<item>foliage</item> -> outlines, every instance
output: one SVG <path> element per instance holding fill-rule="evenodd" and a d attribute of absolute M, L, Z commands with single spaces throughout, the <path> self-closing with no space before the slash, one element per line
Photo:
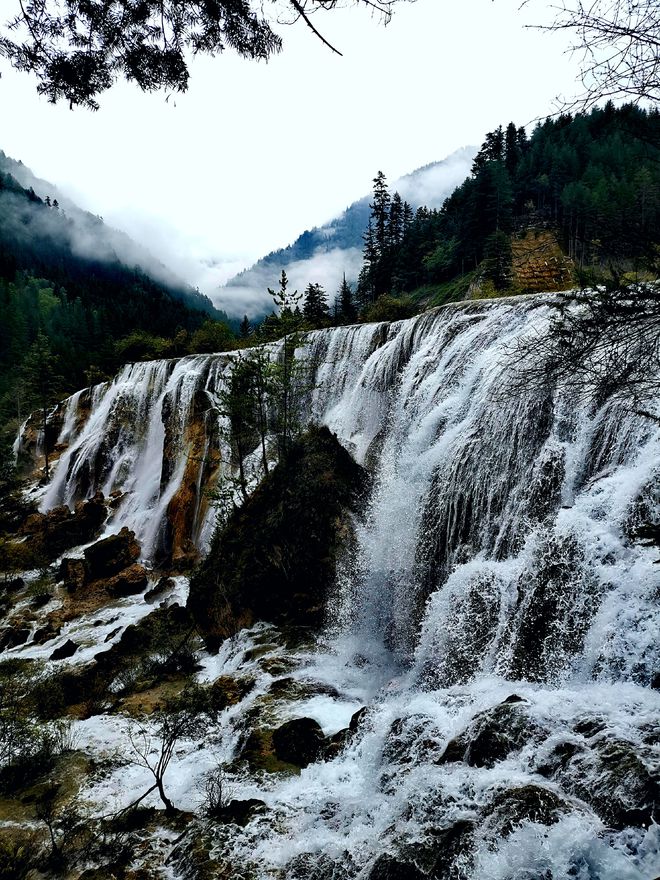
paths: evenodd
<path fill-rule="evenodd" d="M 233 335 L 224 322 L 213 320 L 214 310 L 207 300 L 194 292 L 174 289 L 152 279 L 138 269 L 125 266 L 114 258 L 100 259 L 91 255 L 83 256 L 76 244 L 77 228 L 62 210 L 55 210 L 1 169 L 9 162 L 0 153 L 0 311 L 4 317 L 0 325 L 0 426 L 11 433 L 33 408 L 48 406 L 55 397 L 109 377 L 127 360 L 176 356 L 195 351 L 225 350 L 234 346 Z"/>
<path fill-rule="evenodd" d="M 205 728 L 205 718 L 206 704 L 205 695 L 199 687 L 191 687 L 151 716 L 133 720 L 129 724 L 127 734 L 133 753 L 133 762 L 149 770 L 154 779 L 154 784 L 131 806 L 134 807 L 153 791 L 157 790 L 167 812 L 174 812 L 174 805 L 165 792 L 164 778 L 177 746 L 182 739 L 188 739 L 200 736 Z"/>
<path fill-rule="evenodd" d="M 660 373 L 660 291 L 655 283 L 633 285 L 564 295 L 555 299 L 549 327 L 519 342 L 511 352 L 515 370 L 511 391 L 532 385 L 542 388 L 553 382 L 568 386 L 576 396 L 588 396 L 596 405 L 611 396 L 623 399 L 633 411 L 654 421 L 658 421 L 658 416 L 647 409 L 655 409 L 660 385 L 657 377 Z"/>
<path fill-rule="evenodd" d="M 544 228 L 555 229 L 564 248 L 581 272 L 596 272 L 617 279 L 630 272 L 640 275 L 657 273 L 660 230 L 660 113 L 626 105 L 618 108 L 610 104 L 586 114 L 564 115 L 538 124 L 530 137 L 512 123 L 488 133 L 473 165 L 471 176 L 448 197 L 439 211 L 420 208 L 408 222 L 404 221 L 400 240 L 387 251 L 379 240 L 378 212 L 384 216 L 384 229 L 394 224 L 390 211 L 395 202 L 382 195 L 382 177 L 376 179 L 371 224 L 365 236 L 365 262 L 361 273 L 359 290 L 363 304 L 384 293 L 410 292 L 426 285 L 442 285 L 481 267 L 497 289 L 506 289 L 511 281 L 511 239 L 519 230 Z"/>
<path fill-rule="evenodd" d="M 318 624 L 322 618 L 324 597 L 334 577 L 337 554 L 350 533 L 346 520 L 348 511 L 357 511 L 366 482 L 365 474 L 326 428 L 311 428 L 287 450 L 286 454 L 240 508 L 234 510 L 225 526 L 214 535 L 210 552 L 193 575 L 188 605 L 200 629 L 210 642 L 229 636 L 255 618 L 266 620 L 287 619 L 307 624 Z"/>
<path fill-rule="evenodd" d="M 193 0 L 184 4 L 173 0 L 143 0 L 139 4 L 128 0 L 91 0 L 82 4 L 76 0 L 42 0 L 20 5 L 20 10 L 10 25 L 9 33 L 0 38 L 0 51 L 17 69 L 35 73 L 39 79 L 38 91 L 52 102 L 62 99 L 73 105 L 97 108 L 96 96 L 110 87 L 117 78 L 124 78 L 149 91 L 159 89 L 186 91 L 189 77 L 188 56 L 200 53 L 215 56 L 228 48 L 247 58 L 263 61 L 281 50 L 282 39 L 273 26 L 282 23 L 282 6 L 268 14 L 257 0 Z M 339 5 L 338 0 L 284 0 L 284 8 L 295 21 L 301 20 L 329 47 L 309 16 L 319 10 L 329 11 Z M 356 0 L 389 18 L 393 4 L 401 0 Z"/>
<path fill-rule="evenodd" d="M 18 789 L 32 782 L 52 768 L 57 757 L 71 748 L 71 727 L 63 721 L 45 723 L 38 720 L 30 695 L 38 680 L 37 673 L 25 668 L 15 661 L 10 660 L 0 664 L 0 791 L 10 791 Z"/>
<path fill-rule="evenodd" d="M 409 297 L 394 297 L 383 295 L 363 310 L 360 315 L 360 320 L 366 322 L 395 321 L 409 318 L 415 314 L 417 310 L 416 306 Z"/>
<path fill-rule="evenodd" d="M 621 98 L 656 101 L 660 98 L 660 75 L 657 61 L 658 47 L 660 43 L 660 21 L 656 0 L 592 0 L 588 3 L 579 0 L 573 3 L 567 1 L 555 8 L 556 16 L 554 22 L 543 29 L 570 32 L 575 36 L 571 49 L 580 57 L 580 79 L 585 90 L 571 103 L 586 110 L 604 98 Z"/>

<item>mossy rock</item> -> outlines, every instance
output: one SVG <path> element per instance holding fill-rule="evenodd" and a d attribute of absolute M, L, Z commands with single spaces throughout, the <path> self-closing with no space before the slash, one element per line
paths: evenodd
<path fill-rule="evenodd" d="M 300 773 L 300 767 L 277 758 L 273 744 L 273 729 L 254 729 L 249 735 L 241 751 L 239 760 L 246 761 L 252 771 L 264 771 L 268 773 L 278 773 L 290 775 L 296 775 Z"/>
<path fill-rule="evenodd" d="M 209 686 L 209 700 L 210 704 L 215 711 L 221 711 L 229 707 L 239 704 L 250 691 L 254 688 L 255 680 L 251 678 L 247 677 L 220 676 Z"/>
<path fill-rule="evenodd" d="M 507 837 L 519 826 L 527 822 L 531 822 L 548 826 L 557 823 L 562 816 L 571 811 L 572 807 L 551 790 L 534 784 L 510 789 L 497 793 L 485 810 L 484 815 L 487 819 L 487 833 L 498 837 Z"/>
<path fill-rule="evenodd" d="M 352 535 L 352 515 L 360 509 L 367 484 L 366 472 L 356 463 L 328 429 L 315 427 L 291 448 L 285 459 L 276 466 L 241 507 L 233 512 L 225 528 L 214 536 L 209 554 L 192 577 L 188 605 L 209 646 L 213 646 L 255 620 L 316 627 L 323 622 L 326 596 L 335 578 L 337 557 Z"/>
<path fill-rule="evenodd" d="M 521 751 L 527 744 L 538 741 L 544 737 L 544 732 L 535 721 L 529 718 L 520 702 L 511 702 L 507 701 L 478 714 L 463 733 L 449 742 L 443 754 L 437 762 L 441 764 L 458 761 L 464 761 L 471 766 L 490 768 L 509 757 L 512 753 Z"/>

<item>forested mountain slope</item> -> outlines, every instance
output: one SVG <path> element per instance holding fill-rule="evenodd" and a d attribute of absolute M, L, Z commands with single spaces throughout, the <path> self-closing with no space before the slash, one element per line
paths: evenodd
<path fill-rule="evenodd" d="M 0 327 L 0 422 L 18 416 L 44 399 L 80 387 L 111 372 L 126 359 L 116 346 L 117 341 L 131 332 L 147 332 L 154 336 L 173 337 L 180 331 L 195 331 L 208 321 L 224 321 L 227 316 L 215 309 L 209 300 L 171 275 L 124 235 L 106 227 L 102 220 L 67 203 L 65 208 L 47 194 L 42 199 L 31 185 L 26 188 L 11 171 L 26 181 L 45 187 L 23 166 L 0 154 L 0 308 L 4 317 Z"/>

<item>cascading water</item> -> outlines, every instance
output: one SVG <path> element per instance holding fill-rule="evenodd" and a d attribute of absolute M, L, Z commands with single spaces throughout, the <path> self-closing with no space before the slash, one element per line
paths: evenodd
<path fill-rule="evenodd" d="M 358 548 L 339 578 L 324 646 L 298 666 L 292 677 L 332 684 L 336 696 L 295 706 L 295 714 L 317 716 L 330 734 L 346 723 L 344 706 L 369 706 L 356 734 L 334 760 L 312 764 L 294 779 L 239 779 L 244 793 L 265 799 L 270 814 L 217 837 L 248 877 L 367 878 L 377 855 L 387 852 L 433 877 L 487 880 L 649 880 L 660 873 L 660 834 L 649 818 L 657 791 L 659 694 L 649 686 L 660 668 L 657 551 L 635 540 L 636 527 L 659 517 L 660 430 L 654 420 L 632 412 L 621 397 L 595 405 L 563 388 L 514 383 L 511 350 L 521 340 L 544 334 L 550 312 L 543 296 L 448 306 L 403 322 L 310 332 L 301 353 L 313 372 L 308 418 L 327 424 L 375 477 L 368 509 L 357 527 Z M 130 366 L 98 397 L 86 424 L 61 459 L 44 505 L 73 501 L 98 489 L 125 491 L 114 522 L 140 528 L 147 551 L 154 548 L 168 505 L 185 472 L 190 421 L 208 411 L 224 380 L 226 355 Z M 249 705 L 224 721 L 228 755 L 249 712 Z M 217 441 L 206 418 L 203 449 Z"/>

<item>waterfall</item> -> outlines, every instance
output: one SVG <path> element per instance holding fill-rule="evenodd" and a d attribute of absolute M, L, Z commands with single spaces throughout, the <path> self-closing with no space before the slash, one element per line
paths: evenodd
<path fill-rule="evenodd" d="M 657 770 L 658 693 L 649 686 L 660 669 L 657 550 L 636 540 L 638 526 L 660 517 L 660 430 L 657 422 L 633 411 L 622 395 L 595 400 L 561 384 L 516 382 L 512 353 L 519 343 L 544 336 L 550 319 L 550 298 L 537 296 L 450 305 L 401 322 L 327 329 L 307 333 L 298 354 L 310 365 L 305 417 L 327 425 L 374 478 L 367 509 L 357 526 L 357 551 L 337 581 L 326 648 L 306 669 L 355 701 L 369 703 L 369 717 L 352 743 L 335 760 L 311 765 L 297 778 L 249 789 L 265 799 L 276 820 L 252 823 L 231 843 L 233 856 L 262 877 L 363 877 L 382 851 L 421 854 L 451 829 L 470 826 L 471 861 L 437 877 L 485 880 L 647 880 L 660 872 L 659 827 L 609 827 L 600 754 L 625 754 L 641 774 Z M 213 448 L 226 460 L 217 401 L 233 356 L 221 354 L 126 366 L 113 382 L 97 390 L 86 422 L 74 419 L 74 397 L 67 402 L 62 437 L 70 443 L 58 464 L 43 505 L 70 504 L 98 490 L 119 493 L 112 526 L 128 525 L 139 533 L 146 556 L 157 551 L 173 498 L 188 484 L 197 546 L 208 540 L 211 514 L 200 512 L 200 494 L 218 478 L 219 469 L 190 471 L 191 448 L 204 460 Z M 499 796 L 532 784 L 562 803 L 551 823 L 526 823 L 497 837 L 492 829 Z M 526 736 L 494 763 L 453 763 L 443 753 L 452 742 L 465 743 L 493 717 L 513 718 L 507 737 Z"/>

